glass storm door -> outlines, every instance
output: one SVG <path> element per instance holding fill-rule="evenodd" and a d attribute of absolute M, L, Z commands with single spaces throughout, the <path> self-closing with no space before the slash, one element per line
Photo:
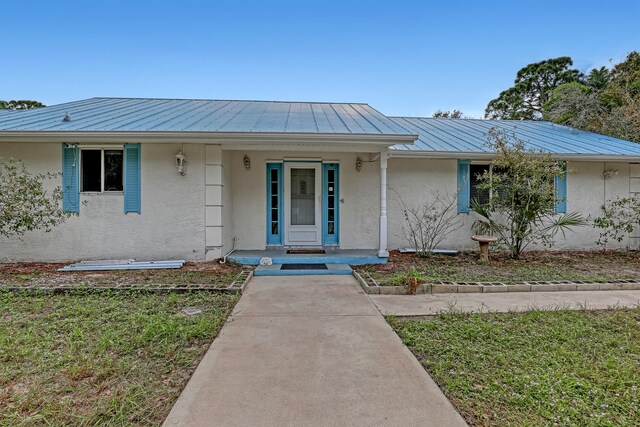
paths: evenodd
<path fill-rule="evenodd" d="M 321 163 L 285 163 L 285 245 L 321 245 L 322 234 L 321 219 Z"/>

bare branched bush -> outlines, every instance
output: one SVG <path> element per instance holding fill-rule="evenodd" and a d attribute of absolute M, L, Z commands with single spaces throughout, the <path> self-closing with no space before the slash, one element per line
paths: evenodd
<path fill-rule="evenodd" d="M 418 255 L 422 257 L 428 257 L 448 235 L 462 227 L 462 219 L 457 213 L 456 207 L 457 199 L 455 195 L 434 191 L 431 199 L 418 206 L 410 206 L 405 203 L 397 192 L 395 192 L 399 199 L 403 209 L 404 218 L 403 233 L 411 248 L 415 250 Z"/>

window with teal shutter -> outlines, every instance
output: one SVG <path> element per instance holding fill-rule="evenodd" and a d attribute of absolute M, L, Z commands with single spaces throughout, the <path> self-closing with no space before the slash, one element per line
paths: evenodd
<path fill-rule="evenodd" d="M 124 144 L 124 209 L 125 213 L 133 212 L 137 213 L 141 213 L 141 176 L 140 172 L 141 160 L 141 148 L 140 144 Z"/>
<path fill-rule="evenodd" d="M 80 206 L 79 187 L 79 150 L 78 146 L 73 146 L 66 144 L 62 144 L 62 180 L 63 202 L 63 210 L 67 212 L 79 213 Z"/>
<path fill-rule="evenodd" d="M 469 213 L 470 209 L 470 160 L 458 160 L 457 189 L 457 213 Z"/>
<path fill-rule="evenodd" d="M 556 209 L 556 213 L 567 213 L 567 167 L 566 162 L 561 162 L 563 170 L 563 175 L 559 176 L 556 176 L 555 181 L 556 203 L 555 207 Z"/>

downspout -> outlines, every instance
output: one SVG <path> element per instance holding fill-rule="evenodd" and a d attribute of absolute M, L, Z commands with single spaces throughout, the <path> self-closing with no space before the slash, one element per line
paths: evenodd
<path fill-rule="evenodd" d="M 234 235 L 234 238 L 232 240 L 232 249 L 225 255 L 224 256 L 220 262 L 222 264 L 226 264 L 227 257 L 233 253 L 235 250 L 236 238 Z"/>

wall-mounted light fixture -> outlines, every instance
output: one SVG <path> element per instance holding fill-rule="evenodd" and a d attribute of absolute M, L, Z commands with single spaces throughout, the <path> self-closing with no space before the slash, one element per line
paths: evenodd
<path fill-rule="evenodd" d="M 185 165 L 186 161 L 185 157 L 182 152 L 179 152 L 179 153 L 175 155 L 175 164 L 179 174 L 181 175 L 185 175 Z"/>
<path fill-rule="evenodd" d="M 611 169 L 609 170 L 605 170 L 603 173 L 604 176 L 607 177 L 617 176 L 620 173 L 618 172 L 620 171 Z"/>
<path fill-rule="evenodd" d="M 248 155 L 244 155 L 243 160 L 243 162 L 244 166 L 247 170 L 251 168 L 251 163 L 250 159 Z"/>
<path fill-rule="evenodd" d="M 355 165 L 357 173 L 358 172 L 360 172 L 362 168 L 363 164 L 363 161 L 359 156 L 356 160 L 356 165 Z"/>

